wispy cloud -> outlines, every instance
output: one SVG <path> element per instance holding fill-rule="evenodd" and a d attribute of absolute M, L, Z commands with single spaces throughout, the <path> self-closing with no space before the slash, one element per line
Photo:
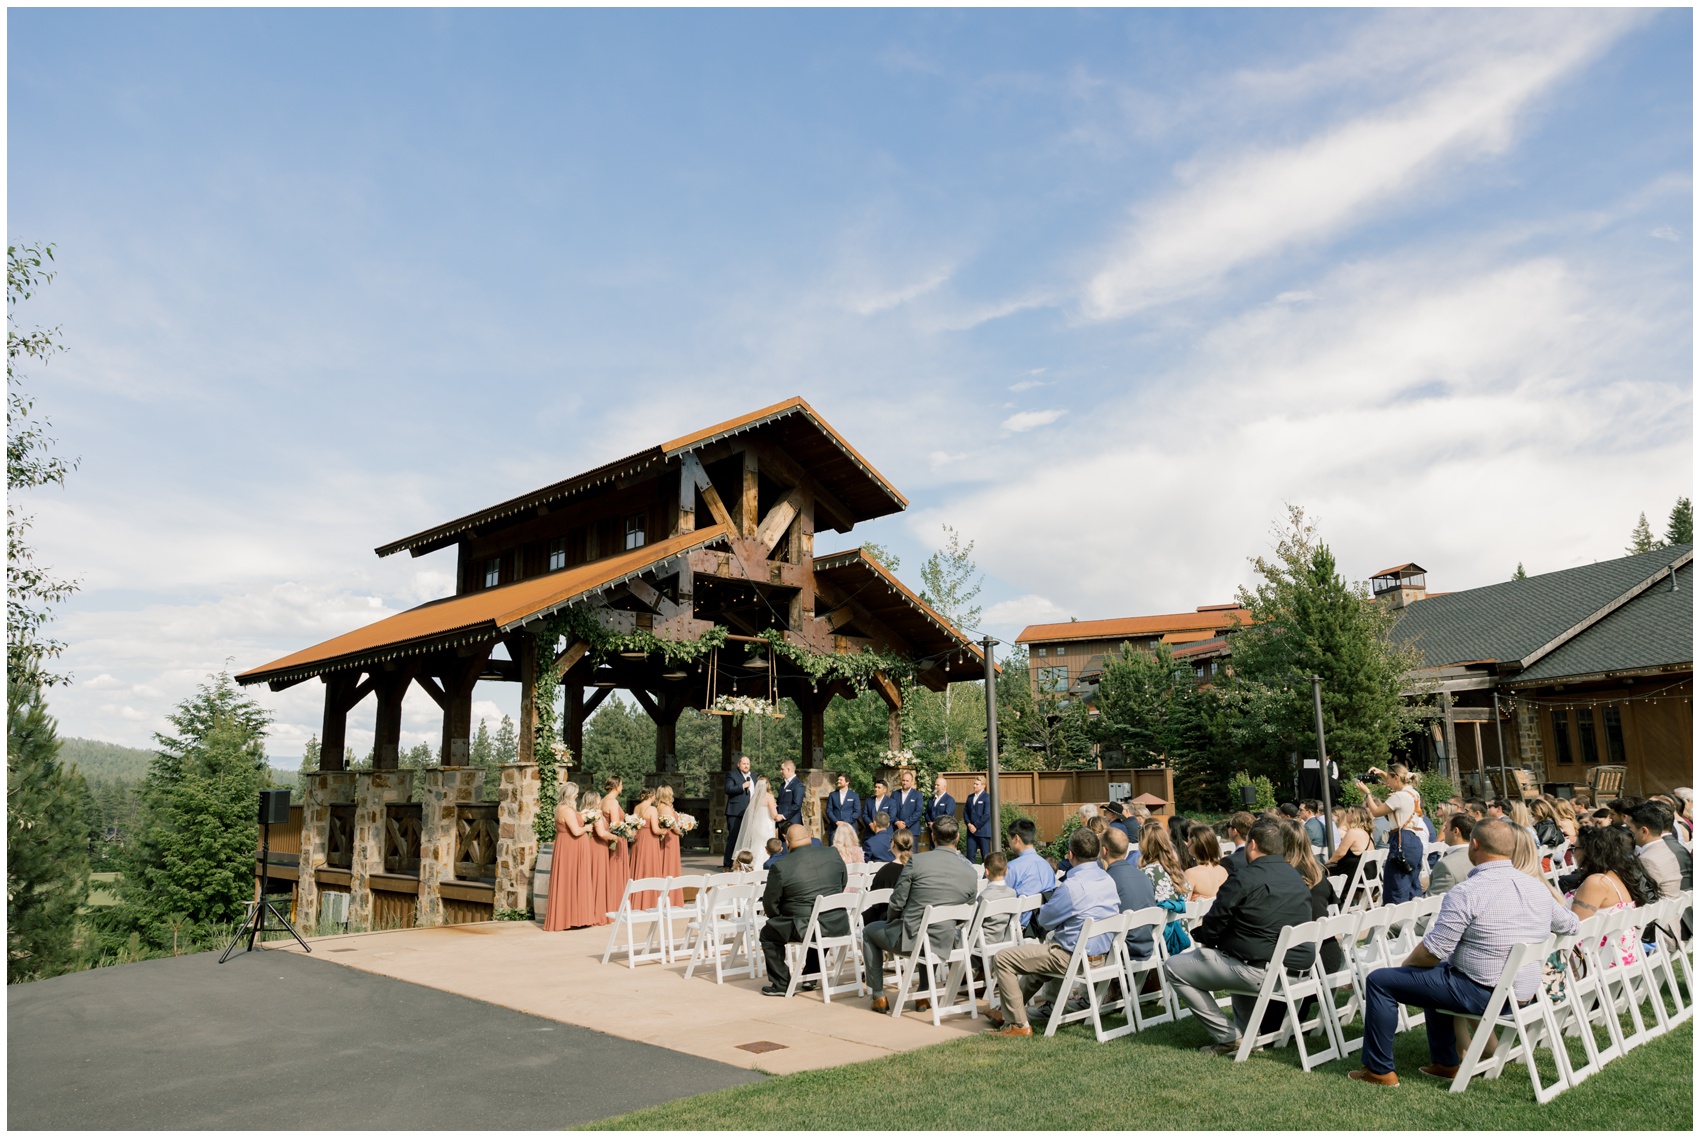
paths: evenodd
<path fill-rule="evenodd" d="M 1003 420 L 1000 426 L 1003 430 L 1014 432 L 1023 432 L 1054 423 L 1066 413 L 1066 409 L 1056 408 L 1019 412 Z"/>

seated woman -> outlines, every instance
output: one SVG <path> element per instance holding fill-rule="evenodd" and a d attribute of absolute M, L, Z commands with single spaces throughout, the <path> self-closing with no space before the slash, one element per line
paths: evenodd
<path fill-rule="evenodd" d="M 914 836 L 907 832 L 899 832 L 893 837 L 891 845 L 894 860 L 882 865 L 869 886 L 871 890 L 894 888 L 898 879 L 914 853 Z M 876 920 L 885 920 L 888 906 L 882 903 L 871 906 L 864 916 L 864 921 L 869 924 Z"/>
<path fill-rule="evenodd" d="M 1341 806 L 1335 810 L 1336 831 L 1339 836 L 1339 843 L 1328 863 L 1328 874 L 1346 876 L 1349 885 L 1356 874 L 1359 863 L 1372 844 L 1371 823 L 1367 812 L 1360 807 Z M 1349 908 L 1354 898 L 1341 898 L 1339 902 L 1342 909 Z"/>
<path fill-rule="evenodd" d="M 1220 846 L 1213 827 L 1198 824 L 1191 829 L 1188 840 L 1188 846 L 1194 865 L 1185 870 L 1185 877 L 1191 888 L 1191 899 L 1198 900 L 1214 898 L 1221 886 L 1227 879 L 1228 871 L 1221 863 Z"/>
<path fill-rule="evenodd" d="M 861 864 L 866 860 L 854 827 L 848 822 L 841 821 L 836 824 L 832 838 L 832 846 L 840 855 L 846 865 Z"/>

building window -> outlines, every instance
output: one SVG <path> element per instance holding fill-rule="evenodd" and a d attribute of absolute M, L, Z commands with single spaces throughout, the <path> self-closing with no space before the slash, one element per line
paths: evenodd
<path fill-rule="evenodd" d="M 1568 716 L 1564 711 L 1555 710 L 1550 713 L 1555 747 L 1556 762 L 1560 765 L 1572 765 L 1574 761 L 1571 746 Z"/>
<path fill-rule="evenodd" d="M 640 514 L 627 517 L 625 524 L 625 540 L 624 549 L 630 550 L 642 547 L 645 543 L 645 516 Z"/>
<path fill-rule="evenodd" d="M 1054 666 L 1038 668 L 1038 679 L 1041 690 L 1049 692 L 1058 692 L 1067 690 L 1069 679 L 1068 667 L 1064 666 Z"/>
<path fill-rule="evenodd" d="M 1202 664 L 1194 667 L 1194 671 L 1195 677 L 1202 678 L 1205 674 L 1205 670 Z"/>
<path fill-rule="evenodd" d="M 1047 648 L 1042 646 L 1041 646 L 1034 649 L 1034 654 L 1037 656 L 1042 658 L 1047 656 Z"/>
<path fill-rule="evenodd" d="M 494 587 L 500 583 L 500 571 L 501 563 L 500 558 L 490 558 L 485 562 L 484 577 L 484 588 Z"/>
<path fill-rule="evenodd" d="M 1213 660 L 1210 664 L 1210 675 L 1217 675 L 1219 668 L 1219 662 Z"/>
<path fill-rule="evenodd" d="M 1590 709 L 1577 709 L 1577 732 L 1583 764 L 1598 764 L 1599 758 L 1594 722 L 1594 711 Z"/>
<path fill-rule="evenodd" d="M 552 572 L 564 568 L 566 564 L 566 538 L 558 537 L 551 540 L 548 549 L 548 570 Z"/>
<path fill-rule="evenodd" d="M 1614 705 L 1607 705 L 1604 710 L 1603 717 L 1607 746 L 1607 755 L 1610 763 L 1616 765 L 1626 765 L 1626 753 L 1620 707 Z"/>

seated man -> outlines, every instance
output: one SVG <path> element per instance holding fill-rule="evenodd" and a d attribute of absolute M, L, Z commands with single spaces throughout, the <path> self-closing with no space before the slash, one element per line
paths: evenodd
<path fill-rule="evenodd" d="M 1006 837 L 1012 854 L 1005 880 L 1018 896 L 1049 895 L 1056 887 L 1056 873 L 1037 850 L 1037 832 L 1035 824 L 1030 819 L 1021 818 L 1013 823 Z"/>
<path fill-rule="evenodd" d="M 1664 835 L 1670 831 L 1673 820 L 1673 811 L 1663 803 L 1649 800 L 1632 808 L 1628 814 L 1630 831 L 1636 846 L 1636 854 L 1647 874 L 1659 887 L 1661 900 L 1677 896 L 1684 888 L 1692 888 L 1691 858 L 1679 843 L 1666 843 Z M 1688 863 L 1686 881 L 1683 866 L 1684 860 Z"/>
<path fill-rule="evenodd" d="M 870 835 L 863 845 L 864 856 L 867 861 L 884 863 L 896 860 L 892 851 L 893 833 L 889 814 L 881 811 L 872 815 L 869 821 Z"/>
<path fill-rule="evenodd" d="M 1004 1035 L 1031 1036 L 1026 1001 L 1042 984 L 1065 975 L 1086 920 L 1112 916 L 1121 910 L 1117 887 L 1097 861 L 1101 849 L 1098 835 L 1083 826 L 1070 834 L 1068 858 L 1072 870 L 1039 911 L 1036 921 L 1048 933 L 1044 943 L 1014 946 L 999 951 L 993 962 L 1002 1011 L 988 1012 L 993 1029 Z M 1091 957 L 1100 957 L 1111 948 L 1112 934 L 1102 934 L 1087 943 L 1086 950 Z"/>
<path fill-rule="evenodd" d="M 885 919 L 864 925 L 863 944 L 867 986 L 873 991 L 872 1011 L 883 1012 L 890 1008 L 884 993 L 884 965 L 886 952 L 908 953 L 914 949 L 921 932 L 921 924 L 927 907 L 969 904 L 975 902 L 979 882 L 971 864 L 956 848 L 959 832 L 955 818 L 941 817 L 931 825 L 935 849 L 915 854 L 902 871 L 893 889 Z M 928 932 L 932 953 L 943 960 L 953 949 L 960 923 L 934 925 Z"/>
<path fill-rule="evenodd" d="M 1428 932 L 1399 968 L 1381 968 L 1367 974 L 1363 1068 L 1349 1072 L 1350 1078 L 1377 1085 L 1398 1086 L 1392 1048 L 1400 1004 L 1424 1009 L 1431 1064 L 1420 1068 L 1421 1073 L 1451 1081 L 1460 1063 L 1453 1015 L 1481 1016 L 1514 944 L 1542 941 L 1550 934 L 1573 934 L 1579 926 L 1576 916 L 1555 898 L 1542 879 L 1518 871 L 1511 861 L 1516 825 L 1507 818 L 1486 819 L 1473 827 L 1468 848 L 1473 868 L 1468 877 L 1448 891 Z M 1521 1002 L 1541 994 L 1541 962 L 1535 959 L 1514 980 L 1514 995 Z"/>
<path fill-rule="evenodd" d="M 1474 826 L 1468 813 L 1458 812 L 1448 818 L 1443 831 L 1443 838 L 1449 848 L 1432 867 L 1426 892 L 1429 897 L 1442 895 L 1465 879 L 1474 868 L 1469 855 L 1469 842 Z"/>
<path fill-rule="evenodd" d="M 769 979 L 761 994 L 772 996 L 786 996 L 791 977 L 786 960 L 785 945 L 804 940 L 816 897 L 843 892 L 847 883 L 847 868 L 837 851 L 829 846 L 812 844 L 810 832 L 802 825 L 791 825 L 786 834 L 788 851 L 772 864 L 763 897 L 763 910 L 770 916 L 760 934 Z M 848 912 L 834 911 L 822 917 L 822 932 L 830 936 L 843 936 L 848 934 Z M 805 964 L 804 974 L 818 970 L 817 955 L 812 949 Z"/>
<path fill-rule="evenodd" d="M 1113 828 L 1103 836 L 1101 858 L 1104 869 L 1118 889 L 1120 911 L 1136 911 L 1157 905 L 1153 881 L 1132 861 L 1127 859 L 1128 845 L 1127 837 L 1121 830 Z M 1130 957 L 1141 961 L 1149 959 L 1154 950 L 1153 933 L 1149 927 L 1129 931 L 1127 935 L 1127 946 Z"/>
<path fill-rule="evenodd" d="M 1216 1041 L 1199 1050 L 1220 1055 L 1233 1054 L 1238 1048 L 1282 929 L 1312 920 L 1310 892 L 1298 870 L 1285 860 L 1285 836 L 1281 822 L 1262 818 L 1248 827 L 1244 866 L 1229 875 L 1220 887 L 1213 904 L 1192 935 L 1198 947 L 1170 958 L 1164 967 L 1177 993 Z M 1230 992 L 1235 1021 L 1230 1023 L 1215 1002 L 1215 991 Z M 1287 967 L 1310 967 L 1310 960 L 1286 961 Z"/>
<path fill-rule="evenodd" d="M 1315 847 L 1325 846 L 1326 827 L 1321 800 L 1305 799 L 1299 803 L 1301 821 L 1311 845 Z"/>
<path fill-rule="evenodd" d="M 765 846 L 766 857 L 761 868 L 765 870 L 771 870 L 776 863 L 785 855 L 786 849 L 784 841 L 778 837 L 767 839 Z"/>

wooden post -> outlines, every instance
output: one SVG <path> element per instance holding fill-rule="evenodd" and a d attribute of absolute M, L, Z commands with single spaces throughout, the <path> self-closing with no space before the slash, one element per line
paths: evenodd
<path fill-rule="evenodd" d="M 754 538 L 759 522 L 759 470 L 758 459 L 755 449 L 747 447 L 743 452 L 741 505 L 738 519 L 740 536 Z"/>
<path fill-rule="evenodd" d="M 376 683 L 376 693 L 378 698 L 375 728 L 373 770 L 396 770 L 399 766 L 399 741 L 403 700 L 412 681 L 412 670 L 406 669 L 393 672 L 380 673 Z"/>
<path fill-rule="evenodd" d="M 695 509 L 696 485 L 690 463 L 681 462 L 676 519 L 673 531 L 674 536 L 694 532 L 695 528 Z"/>
<path fill-rule="evenodd" d="M 677 722 L 685 704 L 681 694 L 675 692 L 661 694 L 658 710 L 660 714 L 656 720 L 657 734 L 656 742 L 657 770 L 672 773 L 678 771 L 677 746 Z"/>
<path fill-rule="evenodd" d="M 804 574 L 804 584 L 791 599 L 788 620 L 791 629 L 806 629 L 815 618 L 816 598 L 812 568 L 814 527 L 814 501 L 812 495 L 805 492 L 800 495 L 802 500 L 791 528 L 788 553 L 788 559 L 812 571 Z"/>
<path fill-rule="evenodd" d="M 469 758 L 472 723 L 471 707 L 473 692 L 493 642 L 471 656 L 454 658 L 443 673 L 444 713 L 440 765 L 454 767 L 466 766 Z"/>
<path fill-rule="evenodd" d="M 1444 717 L 1444 733 L 1446 748 L 1446 762 L 1441 773 L 1450 774 L 1457 769 L 1457 737 L 1453 712 L 1453 701 L 1451 692 L 1441 692 Z"/>
<path fill-rule="evenodd" d="M 721 716 L 722 774 L 731 771 L 738 755 L 743 749 L 742 726 L 741 719 L 736 716 Z"/>
<path fill-rule="evenodd" d="M 537 710 L 535 702 L 535 692 L 537 669 L 537 642 L 530 633 L 520 631 L 508 639 L 508 647 L 517 662 L 521 685 L 517 747 L 518 765 L 536 764 L 535 735 L 537 723 Z"/>
<path fill-rule="evenodd" d="M 353 673 L 341 672 L 321 675 L 324 686 L 324 706 L 320 744 L 320 769 L 326 771 L 340 771 L 345 769 L 346 727 L 350 695 L 355 686 L 356 677 Z"/>
<path fill-rule="evenodd" d="M 565 694 L 565 703 L 563 715 L 563 741 L 574 757 L 574 766 L 582 764 L 585 711 L 584 687 L 583 682 L 587 675 L 587 668 L 581 664 L 569 669 L 562 679 L 562 687 Z"/>
<path fill-rule="evenodd" d="M 873 687 L 888 705 L 888 749 L 895 751 L 902 749 L 902 735 L 900 714 L 902 705 L 902 690 L 898 685 L 882 672 L 876 672 L 873 677 Z"/>
<path fill-rule="evenodd" d="M 824 712 L 832 697 L 832 692 L 799 693 L 795 701 L 802 715 L 801 752 L 798 764 L 799 770 L 819 770 L 824 768 Z"/>

